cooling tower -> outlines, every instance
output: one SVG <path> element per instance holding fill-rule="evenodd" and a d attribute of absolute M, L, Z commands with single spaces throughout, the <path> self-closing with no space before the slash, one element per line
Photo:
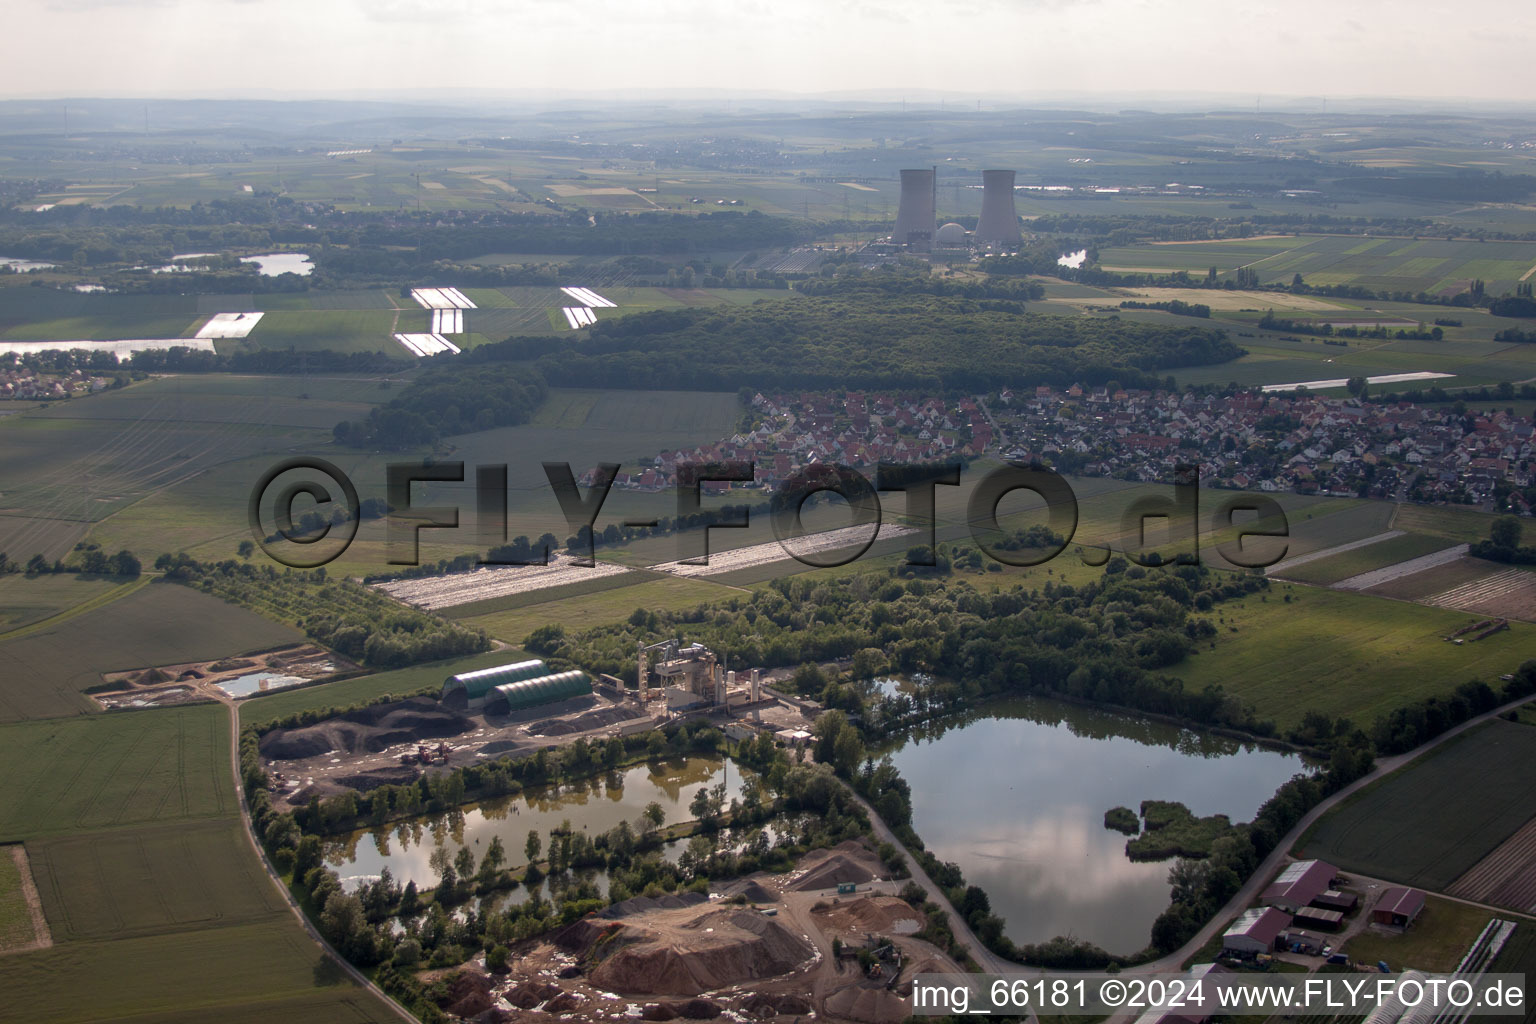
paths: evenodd
<path fill-rule="evenodd" d="M 1022 238 L 1014 202 L 1015 170 L 983 170 L 983 198 L 982 209 L 974 237 L 977 242 L 988 243 L 1019 244 Z"/>
<path fill-rule="evenodd" d="M 915 248 L 924 249 L 930 248 L 934 234 L 936 218 L 935 205 L 936 169 L 900 170 L 901 192 L 896 225 L 891 239 L 894 243 L 907 244 Z"/>

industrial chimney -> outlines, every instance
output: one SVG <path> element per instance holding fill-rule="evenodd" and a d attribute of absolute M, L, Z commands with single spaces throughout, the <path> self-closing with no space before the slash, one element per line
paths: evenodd
<path fill-rule="evenodd" d="M 913 249 L 926 250 L 931 246 L 936 222 L 935 198 L 936 182 L 936 168 L 900 170 L 901 192 L 896 224 L 892 237 L 893 243 L 910 245 Z"/>
<path fill-rule="evenodd" d="M 1014 202 L 1015 170 L 983 170 L 983 198 L 981 214 L 973 237 L 980 243 L 1019 244 L 1022 238 Z"/>

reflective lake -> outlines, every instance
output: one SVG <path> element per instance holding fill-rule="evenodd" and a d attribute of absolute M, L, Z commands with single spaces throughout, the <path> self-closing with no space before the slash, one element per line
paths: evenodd
<path fill-rule="evenodd" d="M 969 882 L 985 889 L 1010 938 L 1021 945 L 1067 934 L 1125 956 L 1146 946 L 1152 923 L 1169 902 L 1168 862 L 1134 863 L 1123 853 L 1127 836 L 1103 827 L 1103 812 L 1117 805 L 1137 809 L 1144 799 L 1180 800 L 1196 815 L 1228 814 L 1234 822 L 1247 821 L 1284 781 L 1306 768 L 1298 757 L 1180 728 L 1053 701 L 1019 700 L 988 704 L 985 714 L 945 729 L 920 730 L 890 754 L 912 789 L 914 828 L 939 859 L 959 864 Z"/>
<path fill-rule="evenodd" d="M 536 828 L 547 841 L 549 831 L 568 819 L 573 828 L 597 835 L 627 820 L 633 825 L 650 802 L 660 803 L 666 814 L 664 825 L 692 819 L 687 806 L 700 788 L 718 784 L 726 764 L 719 758 L 696 757 L 643 764 L 568 785 L 527 790 L 523 794 L 464 808 L 459 813 L 395 823 L 385 830 L 365 830 L 326 845 L 326 859 L 350 889 L 366 878 L 376 877 L 386 864 L 400 885 L 414 879 L 420 889 L 436 885 L 440 878 L 429 862 L 435 847 L 442 845 L 450 858 L 462 847 L 469 846 L 480 859 L 493 836 L 500 835 L 510 867 L 526 863 L 525 846 L 528 830 Z M 731 763 L 726 781 L 726 805 L 741 795 L 741 769 Z M 673 861 L 682 850 L 679 843 L 666 856 Z M 599 887 L 606 892 L 606 881 L 599 879 Z"/>
<path fill-rule="evenodd" d="M 302 253 L 280 253 L 243 257 L 240 262 L 256 264 L 260 273 L 264 276 L 276 276 L 290 272 L 302 276 L 309 276 L 314 268 L 309 256 Z"/>
<path fill-rule="evenodd" d="M 23 273 L 39 270 L 53 269 L 58 265 L 51 263 L 16 258 L 0 257 L 0 266 L 8 267 L 18 273 Z"/>

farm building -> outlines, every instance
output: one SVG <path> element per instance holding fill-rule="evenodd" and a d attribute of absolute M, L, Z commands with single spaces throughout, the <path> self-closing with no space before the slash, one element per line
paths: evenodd
<path fill-rule="evenodd" d="M 1343 892 L 1336 890 L 1328 890 L 1317 897 L 1311 902 L 1314 907 L 1336 910 L 1346 913 L 1354 908 L 1358 902 L 1358 897 L 1355 893 Z"/>
<path fill-rule="evenodd" d="M 1186 1000 L 1183 1009 L 1174 1010 L 1152 1009 L 1138 1017 L 1135 1024 L 1206 1024 L 1211 1014 L 1201 1012 L 1200 1007 L 1192 1005 L 1192 1000 Z M 1231 969 L 1219 964 L 1209 962 L 1192 965 L 1187 972 L 1192 980 L 1208 979 L 1215 983 L 1221 975 L 1233 974 Z M 1202 1000 L 1205 1005 L 1214 1005 L 1218 997 L 1209 989 L 1203 989 Z"/>
<path fill-rule="evenodd" d="M 577 670 L 503 683 L 495 687 L 491 694 L 486 697 L 485 704 L 487 710 L 499 714 L 510 714 L 521 710 L 592 693 L 592 685 L 587 673 Z"/>
<path fill-rule="evenodd" d="M 466 707 L 472 703 L 485 700 L 496 687 L 550 674 L 543 660 L 534 659 L 452 675 L 445 680 L 440 698 L 441 702 L 449 706 Z"/>
<path fill-rule="evenodd" d="M 1337 910 L 1308 906 L 1298 909 L 1294 915 L 1294 921 L 1299 926 L 1335 929 L 1339 927 L 1343 919 L 1343 913 Z"/>
<path fill-rule="evenodd" d="M 1261 902 L 1291 913 L 1309 905 L 1321 894 L 1330 890 L 1338 870 L 1332 865 L 1318 860 L 1294 861 L 1280 872 L 1261 895 Z"/>
<path fill-rule="evenodd" d="M 1274 949 L 1277 938 L 1291 923 L 1291 915 L 1273 907 L 1250 909 L 1234 921 L 1223 935 L 1223 952 L 1244 956 L 1267 952 Z"/>
<path fill-rule="evenodd" d="M 1372 910 L 1372 922 L 1386 926 L 1405 929 L 1411 925 L 1424 908 L 1426 898 L 1424 891 L 1403 887 L 1394 887 L 1386 889 Z"/>

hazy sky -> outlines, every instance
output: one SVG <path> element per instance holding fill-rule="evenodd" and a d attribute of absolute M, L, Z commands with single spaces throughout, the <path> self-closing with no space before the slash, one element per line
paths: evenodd
<path fill-rule="evenodd" d="M 496 90 L 558 89 L 592 93 L 678 89 L 809 92 L 933 91 L 1024 98 L 1047 91 L 1127 93 L 1139 91 L 1283 96 L 1535 99 L 1536 6 L 1511 0 L 1453 5 L 1427 0 L 1236 0 L 1177 3 L 1160 0 L 620 0 L 9 0 L 0 59 L 0 96 L 259 95 L 270 89 L 316 94 L 439 87 Z"/>

